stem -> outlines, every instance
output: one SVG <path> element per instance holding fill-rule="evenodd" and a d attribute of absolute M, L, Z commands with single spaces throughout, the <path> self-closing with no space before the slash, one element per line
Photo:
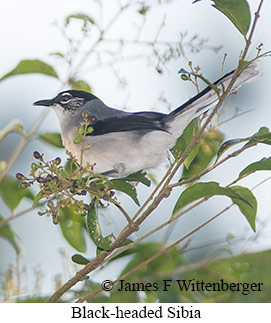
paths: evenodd
<path fill-rule="evenodd" d="M 104 263 L 108 261 L 107 257 L 117 248 L 119 247 L 124 240 L 134 232 L 135 232 L 138 227 L 158 206 L 162 200 L 170 195 L 170 189 L 169 185 L 180 166 L 187 157 L 197 143 L 206 128 L 232 89 L 233 85 L 240 73 L 240 68 L 238 67 L 234 72 L 231 81 L 229 85 L 222 95 L 220 96 L 219 101 L 213 111 L 207 119 L 199 132 L 193 139 L 188 148 L 178 162 L 174 162 L 170 167 L 170 172 L 168 171 L 162 180 L 163 186 L 158 194 L 155 198 L 153 197 L 162 185 L 159 182 L 159 187 L 155 189 L 140 209 L 140 212 L 146 207 L 153 198 L 153 202 L 151 204 L 135 222 L 136 226 L 133 226 L 129 224 L 125 227 L 114 242 L 112 243 L 110 251 L 104 251 L 99 254 L 96 259 L 89 263 L 55 292 L 52 296 L 47 299 L 47 302 L 56 302 L 61 296 L 78 282 L 84 279 L 84 277 Z M 173 247 L 212 221 L 220 215 L 219 213 L 184 236 L 169 246 L 145 261 L 142 266 L 147 264 L 166 252 Z M 253 26 L 241 59 L 244 60 L 247 54 L 259 15 L 259 13 L 263 0 L 261 0 L 257 13 L 255 15 Z M 88 53 L 79 64 L 79 66 L 87 59 Z M 131 219 L 133 220 L 138 217 L 140 213 L 139 212 Z M 132 269 L 133 272 L 141 267 L 140 265 Z"/>
<path fill-rule="evenodd" d="M 167 252 L 172 248 L 174 247 L 189 237 L 214 220 L 223 213 L 228 210 L 231 206 L 229 206 L 223 210 L 205 222 L 198 226 L 194 229 L 167 247 L 158 252 L 146 260 L 130 270 L 130 271 L 124 274 L 113 282 L 113 284 L 115 284 L 121 280 L 124 279 L 141 268 L 145 266 Z M 100 293 L 103 292 L 103 289 L 99 289 L 99 290 L 85 296 L 77 300 L 77 303 L 81 303 L 90 298 L 95 296 Z"/>
<path fill-rule="evenodd" d="M 19 143 L 15 149 L 7 162 L 7 165 L 5 169 L 0 175 L 0 182 L 10 169 L 13 164 L 24 148 L 25 146 L 31 138 L 36 130 L 39 126 L 46 116 L 48 114 L 49 110 L 45 110 L 45 111 L 40 114 L 40 115 L 34 123 L 27 134 L 23 137 L 21 139 Z"/>
<path fill-rule="evenodd" d="M 61 296 L 78 282 L 84 279 L 85 276 L 98 267 L 104 262 L 105 258 L 113 252 L 113 250 L 120 246 L 123 241 L 134 232 L 140 225 L 157 207 L 164 198 L 168 196 L 168 186 L 170 182 L 179 168 L 182 163 L 187 157 L 195 145 L 198 141 L 204 130 L 208 125 L 211 120 L 223 102 L 230 91 L 233 85 L 235 80 L 238 76 L 238 70 L 237 68 L 233 75 L 233 77 L 228 87 L 221 97 L 219 102 L 214 110 L 211 114 L 206 121 L 198 134 L 192 141 L 192 142 L 182 157 L 179 161 L 172 164 L 170 168 L 171 172 L 168 171 L 161 181 L 165 183 L 164 184 L 161 190 L 152 203 L 143 214 L 139 217 L 135 223 L 135 227 L 128 224 L 122 231 L 117 238 L 111 245 L 111 251 L 104 251 L 99 254 L 96 259 L 89 263 L 59 289 L 50 297 L 45 302 L 54 302 L 58 300 Z M 151 195 L 140 209 L 141 210 L 143 206 L 147 205 L 149 201 L 153 198 L 158 189 L 155 189 Z M 159 182 L 159 189 L 162 184 Z M 134 220 L 136 216 L 131 219 Z"/>
<path fill-rule="evenodd" d="M 200 173 L 186 180 L 183 180 L 181 181 L 170 185 L 170 188 L 173 188 L 181 186 L 185 184 L 192 183 L 197 180 L 199 179 L 219 166 L 231 158 L 236 157 L 246 150 L 256 145 L 257 145 L 257 143 L 253 143 L 250 145 L 244 146 L 241 148 L 228 155 L 222 159 Z"/>
<path fill-rule="evenodd" d="M 161 190 L 152 203 L 135 222 L 135 226 L 127 225 L 121 232 L 115 241 L 112 243 L 110 251 L 104 251 L 99 254 L 96 259 L 89 263 L 72 278 L 68 281 L 50 297 L 45 302 L 54 302 L 58 300 L 61 296 L 78 282 L 84 279 L 85 276 L 98 267 L 105 261 L 105 258 L 113 252 L 113 250 L 120 246 L 122 242 L 130 236 L 140 225 L 158 206 L 163 199 L 169 195 L 168 192 L 169 187 L 168 186 L 180 166 L 187 157 L 193 148 L 197 143 L 199 139 L 203 132 L 210 122 L 213 117 L 224 101 L 226 97 L 229 93 L 238 75 L 239 70 L 237 68 L 233 75 L 233 77 L 228 87 L 225 91 L 221 97 L 219 102 L 214 110 L 211 114 L 206 121 L 198 134 L 192 141 L 192 142 L 179 161 L 172 164 L 170 168 L 171 172 L 168 171 L 161 181 L 165 183 L 164 184 Z M 143 206 L 147 205 L 150 200 L 151 200 L 158 189 L 155 189 L 147 200 Z M 159 183 L 160 188 L 162 184 Z M 131 219 L 134 220 L 135 216 Z M 142 207 L 139 209 L 143 209 Z"/>
<path fill-rule="evenodd" d="M 250 47 L 252 39 L 256 26 L 258 20 L 260 16 L 260 11 L 263 4 L 264 0 L 261 0 L 258 7 L 257 11 L 255 12 L 255 16 L 252 27 L 250 33 L 250 34 L 247 40 L 245 49 L 244 51 L 241 59 L 244 60 L 247 55 L 249 47 Z"/>
<path fill-rule="evenodd" d="M 182 242 L 189 237 L 211 222 L 234 206 L 236 204 L 232 203 L 226 207 L 214 216 L 191 231 L 167 247 L 163 249 L 137 266 L 132 269 L 114 281 L 113 282 L 113 286 L 121 280 L 124 279 L 133 273 L 151 262 L 160 256 L 165 253 L 171 248 Z M 152 230 L 138 239 L 128 246 L 129 247 L 132 245 L 136 244 L 150 235 L 155 232 L 159 230 L 166 225 L 171 222 L 170 220 Z M 88 299 L 92 298 L 104 291 L 102 288 L 98 290 L 83 297 L 78 299 L 75 303 L 81 303 Z M 271 179 L 271 176 L 256 184 L 250 189 L 253 190 L 261 185 L 267 181 Z M 125 247 L 120 250 L 116 253 L 110 257 L 110 260 L 116 256 L 124 251 L 123 249 L 128 249 L 126 245 Z M 203 199 L 191 207 L 190 206 L 189 210 L 202 203 L 207 199 Z M 178 218 L 186 212 L 186 210 L 173 218 L 172 221 Z M 191 267 L 194 269 L 195 264 L 192 264 L 187 267 Z M 200 265 L 207 263 L 205 259 Z M 184 272 L 184 269 L 178 272 Z M 233 185 L 232 184 L 226 185 L 228 186 Z"/>
<path fill-rule="evenodd" d="M 111 27 L 119 17 L 126 8 L 130 6 L 130 4 L 128 4 L 120 8 L 120 10 L 116 13 L 108 24 L 104 29 L 105 30 L 100 30 L 100 34 L 98 38 L 93 44 L 80 61 L 74 70 L 77 71 L 79 71 L 82 66 L 86 61 L 88 58 L 92 53 L 96 46 L 103 40 L 104 36 L 104 35 Z"/>
<path fill-rule="evenodd" d="M 0 222 L 0 229 L 7 225 L 9 222 L 23 215 L 28 213 L 29 212 L 33 211 L 33 207 L 29 207 L 31 208 L 26 209 L 19 213 L 11 215 L 11 216 L 1 221 Z M 38 207 L 41 205 L 36 206 Z"/>
<path fill-rule="evenodd" d="M 109 201 L 114 204 L 121 212 L 122 213 L 129 224 L 133 225 L 133 221 L 132 220 L 128 214 L 125 210 L 121 205 L 121 204 L 116 201 L 112 199 L 112 200 Z"/>
<path fill-rule="evenodd" d="M 151 201 L 154 197 L 155 195 L 163 184 L 169 175 L 176 164 L 176 161 L 174 161 L 170 166 L 167 171 L 163 178 L 162 179 L 157 185 L 153 191 L 145 201 L 143 204 L 136 213 L 132 219 L 134 221 L 138 216 L 145 208 Z"/>

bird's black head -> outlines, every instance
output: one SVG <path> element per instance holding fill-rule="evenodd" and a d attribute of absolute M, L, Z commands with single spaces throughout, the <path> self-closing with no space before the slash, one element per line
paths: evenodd
<path fill-rule="evenodd" d="M 97 99 L 97 97 L 92 94 L 91 93 L 79 90 L 66 90 L 68 91 L 63 91 L 61 92 L 56 96 L 52 99 L 50 99 L 40 100 L 33 103 L 33 105 L 51 107 L 59 105 L 62 106 L 63 109 L 68 110 L 74 110 L 82 106 L 88 101 L 95 99 Z"/>

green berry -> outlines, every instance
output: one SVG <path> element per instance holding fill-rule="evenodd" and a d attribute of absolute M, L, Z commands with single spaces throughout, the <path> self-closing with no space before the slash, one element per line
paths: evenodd
<path fill-rule="evenodd" d="M 57 215 L 52 215 L 52 220 L 53 224 L 57 225 L 59 222 L 59 217 L 55 216 Z"/>
<path fill-rule="evenodd" d="M 82 140 L 82 135 L 76 135 L 78 136 L 74 139 L 73 143 L 74 141 L 74 144 L 79 144 Z"/>
<path fill-rule="evenodd" d="M 31 169 L 34 171 L 36 171 L 39 167 L 36 163 L 32 163 L 31 165 Z"/>
<path fill-rule="evenodd" d="M 187 81 L 188 80 L 188 76 L 185 74 L 181 74 L 181 76 L 180 76 L 182 80 Z"/>
<path fill-rule="evenodd" d="M 47 205 L 49 208 L 53 208 L 54 207 L 54 203 L 52 201 L 48 201 L 47 204 Z"/>

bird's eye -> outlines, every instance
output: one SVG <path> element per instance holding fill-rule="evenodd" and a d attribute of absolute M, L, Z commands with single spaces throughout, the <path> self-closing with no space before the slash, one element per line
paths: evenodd
<path fill-rule="evenodd" d="M 72 97 L 70 94 L 66 93 L 67 94 L 63 94 L 61 98 L 61 103 L 66 103 L 70 101 Z"/>

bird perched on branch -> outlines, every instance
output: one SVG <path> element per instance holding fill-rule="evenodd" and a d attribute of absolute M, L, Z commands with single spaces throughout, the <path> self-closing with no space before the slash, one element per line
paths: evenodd
<path fill-rule="evenodd" d="M 219 101 L 218 95 L 214 88 L 208 86 L 198 94 L 168 114 L 146 111 L 131 113 L 109 107 L 93 94 L 84 91 L 74 90 L 63 91 L 51 99 L 36 101 L 34 105 L 39 106 L 52 107 L 57 115 L 60 124 L 62 140 L 65 147 L 79 162 L 82 150 L 82 143 L 75 143 L 78 127 L 83 121 L 83 114 L 86 110 L 91 117 L 93 131 L 86 134 L 84 145 L 91 147 L 83 152 L 82 166 L 89 164 L 93 165 L 94 172 L 114 177 L 123 177 L 138 171 L 156 167 L 163 159 L 167 150 L 173 146 L 181 135 L 186 127 L 193 119 L 207 111 Z M 256 63 L 251 63 L 238 77 L 231 91 L 235 91 L 242 85 L 256 78 L 259 74 Z M 232 78 L 234 70 L 213 83 L 221 94 L 228 86 Z"/>

